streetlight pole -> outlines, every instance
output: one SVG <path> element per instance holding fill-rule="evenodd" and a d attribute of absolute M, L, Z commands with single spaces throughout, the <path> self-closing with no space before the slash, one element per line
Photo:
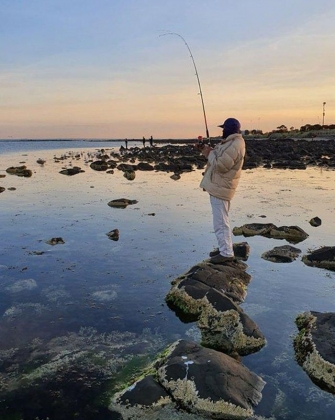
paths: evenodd
<path fill-rule="evenodd" d="M 322 126 L 324 126 L 325 114 L 325 108 L 326 102 L 323 102 L 323 121 Z"/>

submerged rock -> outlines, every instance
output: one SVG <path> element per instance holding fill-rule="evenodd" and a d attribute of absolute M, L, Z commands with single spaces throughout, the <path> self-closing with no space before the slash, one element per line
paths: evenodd
<path fill-rule="evenodd" d="M 293 262 L 298 256 L 301 252 L 301 250 L 292 246 L 288 245 L 283 245 L 285 246 L 278 247 L 274 247 L 273 249 L 262 254 L 261 257 L 266 260 L 277 263 L 286 263 Z"/>
<path fill-rule="evenodd" d="M 172 404 L 184 410 L 173 418 L 190 419 L 204 419 L 208 418 L 225 419 L 249 419 L 253 414 L 253 407 L 257 405 L 262 397 L 262 392 L 265 382 L 239 362 L 229 356 L 213 350 L 204 348 L 193 342 L 179 340 L 169 347 L 162 358 L 156 362 L 152 374 L 134 384 L 123 392 L 115 395 L 109 408 L 121 414 L 124 420 L 136 419 L 141 420 L 170 418 L 160 414 L 168 409 L 172 413 Z M 192 414 L 198 417 L 187 417 Z"/>
<path fill-rule="evenodd" d="M 246 224 L 242 226 L 233 228 L 233 234 L 237 236 L 242 235 L 248 237 L 252 236 L 259 235 L 270 238 L 281 239 L 285 239 L 291 243 L 297 243 L 302 241 L 306 239 L 309 235 L 298 226 L 284 226 L 278 227 L 271 223 L 266 224 L 256 223 L 251 224 Z"/>
<path fill-rule="evenodd" d="M 57 237 L 53 238 L 49 239 L 51 240 L 46 241 L 47 244 L 54 245 L 61 244 L 65 244 L 65 241 L 60 237 Z"/>
<path fill-rule="evenodd" d="M 335 246 L 326 246 L 318 249 L 310 253 L 303 256 L 302 260 L 306 265 L 315 267 L 324 268 L 330 270 L 335 271 Z"/>
<path fill-rule="evenodd" d="M 335 313 L 323 313 L 310 311 L 297 315 L 296 322 L 299 332 L 294 340 L 294 347 L 297 361 L 303 368 L 313 381 L 323 389 L 335 394 Z"/>

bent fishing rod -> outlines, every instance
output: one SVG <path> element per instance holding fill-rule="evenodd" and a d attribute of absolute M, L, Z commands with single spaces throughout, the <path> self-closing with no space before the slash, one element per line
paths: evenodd
<path fill-rule="evenodd" d="M 209 139 L 209 132 L 207 123 L 207 119 L 205 109 L 202 91 L 199 76 L 195 62 L 193 55 L 189 46 L 185 39 L 179 34 L 177 33 L 172 32 L 168 32 L 161 35 L 159 36 L 173 35 L 177 36 L 183 41 L 187 48 L 189 52 L 190 56 L 192 60 L 195 71 L 195 73 L 197 80 L 199 89 L 199 93 L 201 98 L 202 107 L 204 119 L 207 139 Z"/>

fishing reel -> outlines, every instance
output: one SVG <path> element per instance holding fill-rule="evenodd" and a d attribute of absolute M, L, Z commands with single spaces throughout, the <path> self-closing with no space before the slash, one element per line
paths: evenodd
<path fill-rule="evenodd" d="M 198 136 L 198 143 L 197 141 L 196 147 L 200 150 L 206 145 L 210 145 L 210 143 L 209 139 L 205 138 L 205 140 L 202 136 Z"/>

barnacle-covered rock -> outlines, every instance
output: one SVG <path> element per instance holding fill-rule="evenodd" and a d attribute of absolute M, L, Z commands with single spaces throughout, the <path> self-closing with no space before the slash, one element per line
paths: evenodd
<path fill-rule="evenodd" d="M 335 394 L 335 313 L 323 313 L 310 311 L 298 315 L 296 319 L 296 325 L 300 331 L 294 339 L 294 347 L 297 361 L 303 368 L 313 381 L 323 389 Z"/>

